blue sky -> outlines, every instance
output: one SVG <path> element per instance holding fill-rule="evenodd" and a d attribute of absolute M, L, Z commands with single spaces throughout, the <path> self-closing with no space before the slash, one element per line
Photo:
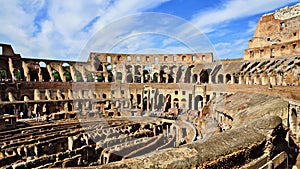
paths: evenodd
<path fill-rule="evenodd" d="M 16 53 L 20 53 L 23 57 L 68 60 L 81 60 L 88 57 L 88 53 L 93 51 L 100 52 L 137 53 L 184 53 L 214 51 L 216 59 L 237 58 L 243 57 L 243 50 L 248 47 L 248 40 L 252 37 L 258 20 L 262 14 L 269 13 L 281 7 L 293 5 L 300 1 L 290 0 L 270 0 L 266 1 L 256 0 L 151 0 L 144 1 L 140 0 L 63 0 L 26 0 L 12 0 L 8 2 L 3 0 L 0 7 L 0 19 L 2 23 L 0 27 L 0 43 L 8 43 L 12 45 Z"/>

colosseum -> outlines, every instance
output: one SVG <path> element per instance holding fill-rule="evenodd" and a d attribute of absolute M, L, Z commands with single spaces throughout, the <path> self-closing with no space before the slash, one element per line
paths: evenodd
<path fill-rule="evenodd" d="M 0 141 L 0 167 L 9 169 L 78 167 L 83 168 L 263 168 L 285 168 L 300 167 L 300 160 L 298 156 L 300 139 L 300 119 L 298 114 L 300 107 L 300 3 L 290 7 L 286 7 L 264 15 L 260 18 L 253 36 L 249 41 L 249 48 L 244 51 L 244 57 L 239 59 L 214 60 L 213 53 L 167 54 L 127 54 L 90 52 L 87 62 L 37 59 L 25 58 L 15 52 L 10 44 L 0 44 Z"/>

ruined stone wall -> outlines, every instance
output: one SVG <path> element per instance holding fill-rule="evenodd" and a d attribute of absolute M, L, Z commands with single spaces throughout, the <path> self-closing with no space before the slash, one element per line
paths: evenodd
<path fill-rule="evenodd" d="M 177 168 L 237 168 L 241 167 L 255 159 L 268 155 L 272 158 L 276 156 L 279 152 L 277 152 L 277 148 L 284 145 L 287 146 L 287 142 L 284 140 L 286 132 L 282 127 L 280 118 L 276 117 L 264 117 L 266 118 L 261 118 L 243 127 L 237 128 L 227 132 L 213 136 L 201 143 L 197 143 L 197 142 L 174 149 L 167 149 L 166 151 L 153 153 L 149 155 L 132 159 L 129 159 L 118 162 L 97 167 L 99 168 Z M 271 138 L 268 138 L 266 133 L 270 133 Z M 288 148 L 284 150 L 289 151 Z"/>
<path fill-rule="evenodd" d="M 293 55 L 300 54 L 299 46 L 300 44 L 299 32 L 300 14 L 300 4 L 296 4 L 295 6 L 283 8 L 270 14 L 267 14 L 261 17 L 258 23 L 253 37 L 249 42 L 249 49 L 246 49 L 244 53 L 244 60 L 250 60 L 262 58 L 275 58 L 283 56 L 289 56 Z"/>

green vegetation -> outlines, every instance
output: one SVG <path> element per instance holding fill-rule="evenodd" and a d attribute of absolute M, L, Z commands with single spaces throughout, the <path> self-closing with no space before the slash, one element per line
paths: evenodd
<path fill-rule="evenodd" d="M 87 75 L 87 82 L 93 82 L 94 80 L 92 73 L 91 73 Z"/>
<path fill-rule="evenodd" d="M 77 82 L 83 81 L 82 77 L 80 72 L 76 70 L 76 78 Z"/>
<path fill-rule="evenodd" d="M 70 72 L 65 72 L 66 81 L 71 81 L 72 80 Z"/>
<path fill-rule="evenodd" d="M 98 74 L 97 76 L 97 80 L 98 82 L 102 82 L 104 79 L 103 74 Z"/>

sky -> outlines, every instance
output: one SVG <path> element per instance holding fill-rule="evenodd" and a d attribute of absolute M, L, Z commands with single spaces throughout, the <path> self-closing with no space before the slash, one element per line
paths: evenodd
<path fill-rule="evenodd" d="M 0 43 L 11 44 L 15 52 L 26 58 L 54 59 L 65 60 L 86 60 L 90 52 L 133 53 L 185 53 L 214 52 L 215 59 L 243 58 L 243 50 L 248 48 L 248 42 L 252 37 L 259 19 L 264 14 L 272 12 L 282 7 L 294 5 L 300 1 L 293 0 L 269 0 L 265 1 L 259 0 L 146 0 L 63 0 L 12 0 L 8 1 L 0 0 L 1 4 L 0 9 Z"/>

